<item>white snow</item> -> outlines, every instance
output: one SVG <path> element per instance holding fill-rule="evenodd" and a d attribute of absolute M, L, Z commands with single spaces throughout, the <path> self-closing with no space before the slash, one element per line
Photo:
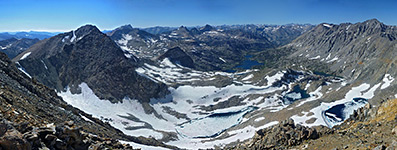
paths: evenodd
<path fill-rule="evenodd" d="M 76 38 L 75 31 L 74 29 L 73 31 L 73 36 L 70 40 L 70 42 L 74 42 Z"/>
<path fill-rule="evenodd" d="M 389 74 L 385 74 L 385 75 L 383 79 L 383 83 L 384 82 L 381 87 L 381 91 L 382 90 L 390 86 L 390 85 L 394 80 L 394 78 Z"/>
<path fill-rule="evenodd" d="M 132 36 L 129 34 L 122 34 L 122 38 L 121 39 L 117 41 L 117 43 L 123 46 L 126 46 L 129 40 L 132 40 Z"/>
<path fill-rule="evenodd" d="M 329 63 L 339 60 L 338 59 L 338 57 L 334 57 L 334 58 L 326 62 Z"/>
<path fill-rule="evenodd" d="M 324 23 L 323 26 L 330 28 L 332 28 L 332 25 Z"/>
<path fill-rule="evenodd" d="M 20 59 L 21 60 L 26 59 L 31 53 L 32 52 L 28 52 L 24 54 Z"/>
<path fill-rule="evenodd" d="M 300 102 L 297 106 L 296 104 L 296 107 L 299 107 L 304 104 L 311 101 L 314 101 L 322 97 L 324 95 L 320 92 L 322 88 L 322 86 L 318 87 L 315 91 L 309 93 L 310 97 L 301 101 Z"/>
<path fill-rule="evenodd" d="M 69 40 L 69 36 L 65 36 L 62 40 L 62 42 L 65 42 L 68 38 Z"/>
<path fill-rule="evenodd" d="M 4 49 L 2 50 L 10 48 L 12 45 L 13 44 L 9 44 L 5 46 L 3 47 L 4 46 L 0 46 L 0 49 Z"/>
<path fill-rule="evenodd" d="M 33 78 L 29 75 L 31 74 L 28 74 L 25 70 L 19 63 L 20 62 L 16 62 L 16 64 L 19 66 L 17 67 L 18 69 L 19 70 L 29 77 L 29 78 Z"/>
<path fill-rule="evenodd" d="M 261 121 L 265 119 L 265 117 L 260 117 L 258 118 L 257 118 L 253 121 L 257 122 Z"/>
<path fill-rule="evenodd" d="M 250 79 L 254 77 L 254 76 L 255 75 L 251 74 L 247 76 L 242 79 L 242 81 L 245 81 Z"/>
<path fill-rule="evenodd" d="M 186 139 L 182 139 L 178 141 L 171 141 L 165 144 L 175 145 L 181 148 L 192 149 L 212 149 L 215 147 L 213 146 L 218 146 L 222 147 L 229 143 L 238 141 L 242 141 L 247 140 L 253 137 L 257 131 L 261 129 L 270 127 L 275 125 L 279 123 L 278 121 L 272 121 L 262 126 L 256 127 L 250 125 L 245 127 L 244 128 L 232 131 L 228 131 L 227 134 L 231 135 L 231 136 L 224 139 L 209 141 L 213 138 L 193 139 L 189 139 L 191 140 Z"/>
<path fill-rule="evenodd" d="M 223 59 L 224 58 L 219 57 L 219 59 L 225 63 L 227 62 Z"/>
<path fill-rule="evenodd" d="M 316 59 L 320 59 L 321 57 L 319 54 L 318 56 L 310 58 L 308 59 L 312 60 Z"/>
<path fill-rule="evenodd" d="M 322 125 L 331 127 L 340 123 L 333 124 L 324 120 L 326 118 L 323 116 L 323 112 L 332 107 L 339 104 L 343 104 L 349 102 L 351 102 L 354 98 L 358 97 L 368 99 L 372 98 L 374 95 L 375 90 L 379 88 L 380 84 L 381 83 L 374 85 L 371 89 L 369 84 L 364 83 L 359 86 L 355 87 L 354 86 L 351 90 L 347 92 L 344 99 L 339 100 L 329 103 L 321 103 L 320 106 L 314 108 L 309 111 L 314 113 L 314 116 L 301 116 L 295 115 L 290 118 L 294 119 L 296 124 L 299 124 L 311 127 L 311 126 Z M 345 115 L 347 119 L 353 111 L 363 106 L 364 105 L 357 105 L 351 108 L 348 108 L 346 113 Z M 305 121 L 310 119 L 314 117 L 315 118 L 316 118 L 316 122 L 309 124 L 305 122 Z M 368 91 L 364 93 L 361 93 L 365 91 Z"/>
<path fill-rule="evenodd" d="M 164 58 L 166 59 L 162 59 L 164 60 L 160 63 L 163 64 L 165 66 L 173 68 L 171 67 L 178 67 L 172 63 L 168 58 Z"/>
<path fill-rule="evenodd" d="M 48 68 L 42 59 L 41 61 L 43 64 L 45 68 L 45 69 L 49 69 Z"/>
<path fill-rule="evenodd" d="M 267 81 L 267 85 L 269 86 L 273 84 L 275 82 L 279 80 L 281 80 L 281 79 L 284 75 L 284 73 L 283 72 L 279 72 L 274 75 L 272 76 L 266 76 L 265 78 Z"/>

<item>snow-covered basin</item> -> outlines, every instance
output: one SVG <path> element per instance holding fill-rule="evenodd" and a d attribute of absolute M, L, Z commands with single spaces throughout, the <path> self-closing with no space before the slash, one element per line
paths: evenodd
<path fill-rule="evenodd" d="M 301 112 L 305 115 L 301 116 L 295 115 L 290 118 L 295 119 L 295 123 L 300 124 L 307 126 L 311 126 L 322 125 L 330 127 L 340 124 L 347 118 L 356 110 L 362 107 L 367 103 L 367 99 L 372 98 L 376 89 L 380 88 L 381 83 L 375 85 L 371 87 L 370 84 L 364 83 L 360 85 L 355 87 L 354 87 L 348 92 L 346 94 L 344 99 L 339 100 L 329 103 L 321 103 L 321 105 L 314 108 L 310 110 L 314 115 L 310 116 L 306 116 L 307 112 Z M 312 118 L 317 119 L 312 123 L 307 123 L 306 121 Z"/>
<path fill-rule="evenodd" d="M 249 112 L 254 110 L 256 108 L 252 107 L 247 107 L 243 109 L 233 112 L 215 113 L 203 118 L 201 118 L 189 121 L 180 125 L 176 127 L 177 132 L 183 136 L 195 138 L 201 138 L 214 137 L 218 135 L 224 131 L 225 130 L 238 124 L 242 121 L 244 115 Z"/>

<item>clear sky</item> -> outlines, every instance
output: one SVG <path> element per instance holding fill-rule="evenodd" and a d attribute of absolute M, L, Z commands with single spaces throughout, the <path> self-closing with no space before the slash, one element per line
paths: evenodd
<path fill-rule="evenodd" d="M 189 26 L 193 26 L 209 24 L 213 25 L 234 24 L 276 24 L 303 23 L 318 24 L 323 22 L 334 23 L 353 22 L 351 23 L 366 21 L 364 20 L 375 18 L 386 24 L 393 25 L 397 25 L 397 0 L 0 0 L 0 31 L 18 31 L 22 30 L 27 31 L 31 30 L 50 31 L 66 31 L 74 29 L 87 23 L 97 25 L 101 30 L 112 29 L 121 25 L 130 24 L 134 27 L 169 26 L 177 27 L 182 25 Z"/>

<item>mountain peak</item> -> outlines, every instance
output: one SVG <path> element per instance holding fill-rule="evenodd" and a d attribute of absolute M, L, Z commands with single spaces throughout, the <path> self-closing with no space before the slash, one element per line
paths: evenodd
<path fill-rule="evenodd" d="M 118 29 L 122 30 L 126 29 L 130 30 L 133 29 L 132 25 L 130 24 L 126 24 L 128 25 L 124 25 L 116 29 Z"/>
<path fill-rule="evenodd" d="M 100 31 L 96 26 L 89 24 L 82 26 L 75 31 L 79 31 L 88 32 L 91 31 L 96 31 L 100 32 Z"/>
<path fill-rule="evenodd" d="M 214 30 L 214 27 L 210 26 L 212 25 L 206 24 L 205 26 L 200 28 L 200 32 L 201 30 L 202 32 Z"/>

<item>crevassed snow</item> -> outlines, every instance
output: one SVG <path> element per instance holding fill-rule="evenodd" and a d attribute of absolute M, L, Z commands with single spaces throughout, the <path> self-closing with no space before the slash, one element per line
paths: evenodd
<path fill-rule="evenodd" d="M 390 85 L 394 80 L 394 78 L 389 74 L 385 74 L 385 75 L 383 79 L 383 83 L 384 82 L 381 87 L 381 91 L 382 90 L 390 86 Z"/>
<path fill-rule="evenodd" d="M 32 52 L 28 52 L 24 54 L 20 59 L 21 60 L 26 59 L 31 53 Z"/>
<path fill-rule="evenodd" d="M 309 111 L 314 113 L 314 115 L 312 116 L 301 116 L 295 115 L 290 118 L 294 119 L 296 124 L 299 124 L 311 127 L 312 126 L 321 125 L 328 126 L 332 127 L 333 126 L 342 123 L 331 124 L 325 120 L 324 119 L 323 112 L 327 110 L 333 106 L 340 104 L 343 104 L 354 100 L 352 99 L 358 97 L 368 99 L 372 98 L 374 95 L 375 90 L 379 88 L 380 84 L 381 83 L 374 85 L 371 89 L 369 84 L 365 83 L 364 83 L 359 86 L 355 87 L 354 87 L 349 91 L 346 94 L 344 99 L 339 100 L 329 103 L 321 103 L 321 105 L 314 108 Z M 351 112 L 361 107 L 362 105 L 358 106 L 360 107 L 350 108 L 348 112 L 350 114 L 345 114 L 346 118 L 348 118 L 349 117 Z M 305 121 L 310 119 L 312 118 L 316 118 L 316 122 L 309 124 L 305 122 Z M 364 93 L 361 93 L 365 91 L 368 91 Z"/>

